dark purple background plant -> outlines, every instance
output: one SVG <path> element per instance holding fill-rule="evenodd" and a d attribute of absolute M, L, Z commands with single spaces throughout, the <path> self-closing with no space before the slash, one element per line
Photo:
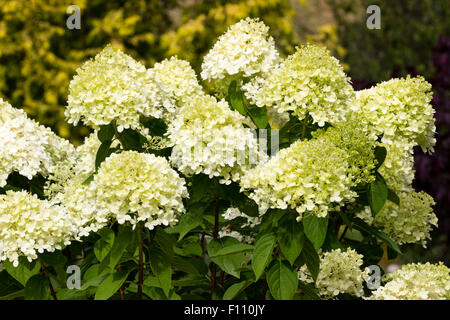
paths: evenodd
<path fill-rule="evenodd" d="M 424 190 L 433 196 L 436 202 L 435 211 L 439 220 L 438 232 L 447 235 L 450 231 L 450 157 L 450 54 L 450 36 L 440 36 L 437 44 L 433 51 L 433 63 L 435 70 L 433 78 L 429 80 L 432 84 L 434 93 L 432 104 L 436 111 L 435 115 L 437 131 L 437 142 L 435 147 L 435 151 L 431 156 L 423 153 L 418 149 L 415 153 L 415 161 L 416 177 L 414 185 L 418 190 Z M 450 237 L 447 236 L 446 243 L 446 247 L 442 256 L 444 259 L 447 255 L 450 242 Z"/>

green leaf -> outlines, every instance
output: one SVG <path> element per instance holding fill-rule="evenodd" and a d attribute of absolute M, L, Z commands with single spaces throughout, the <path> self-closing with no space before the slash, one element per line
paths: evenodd
<path fill-rule="evenodd" d="M 156 277 L 150 276 L 143 281 L 143 285 L 151 287 L 160 287 L 160 285 L 159 281 Z"/>
<path fill-rule="evenodd" d="M 199 270 L 199 265 L 195 263 L 199 261 L 194 258 L 186 258 L 179 256 L 175 256 L 172 261 L 174 268 L 175 268 L 180 271 L 184 272 L 188 274 L 196 275 L 200 275 L 202 271 L 203 270 Z"/>
<path fill-rule="evenodd" d="M 299 287 L 303 292 L 305 296 L 306 299 L 311 300 L 321 300 L 320 296 L 319 296 L 314 288 L 310 285 L 306 283 L 299 281 Z"/>
<path fill-rule="evenodd" d="M 102 142 L 97 152 L 95 162 L 95 168 L 96 172 L 97 170 L 101 164 L 107 157 L 113 153 L 113 149 L 110 149 L 110 148 L 112 141 L 110 140 L 108 141 Z"/>
<path fill-rule="evenodd" d="M 156 230 L 154 239 L 155 241 L 158 245 L 168 256 L 170 259 L 173 255 L 173 248 L 175 247 L 176 243 L 176 239 L 165 231 L 167 230 L 159 226 L 154 229 Z"/>
<path fill-rule="evenodd" d="M 376 146 L 374 151 L 375 159 L 377 160 L 377 164 L 375 168 L 375 170 L 378 170 L 384 162 L 386 158 L 387 152 L 386 148 L 381 146 Z"/>
<path fill-rule="evenodd" d="M 323 251 L 327 251 L 337 249 L 345 249 L 344 247 L 333 232 L 328 232 L 326 236 L 326 238 L 323 245 L 321 247 Z"/>
<path fill-rule="evenodd" d="M 256 280 L 260 278 L 265 269 L 270 262 L 272 258 L 272 253 L 276 242 L 276 238 L 274 234 L 270 233 L 264 235 L 256 241 L 252 261 L 252 268 L 255 274 Z"/>
<path fill-rule="evenodd" d="M 212 182 L 207 175 L 202 174 L 198 174 L 193 176 L 190 180 L 192 186 L 189 191 L 190 195 L 189 201 L 192 203 L 203 202 L 211 202 L 211 196 Z M 202 211 L 199 209 L 203 209 L 203 206 L 199 206 L 195 207 L 189 207 L 188 213 L 193 211 L 202 214 Z"/>
<path fill-rule="evenodd" d="M 59 290 L 56 295 L 58 300 L 90 300 L 91 295 L 95 293 L 94 289 L 86 290 L 77 290 L 65 288 Z"/>
<path fill-rule="evenodd" d="M 82 285 L 79 291 L 83 291 L 91 287 L 98 287 L 109 274 L 107 271 L 100 271 L 100 265 L 98 264 L 94 264 L 84 273 L 83 278 Z"/>
<path fill-rule="evenodd" d="M 2 270 L 1 272 L 0 270 L 0 297 L 13 293 L 19 290 L 23 289 L 23 285 L 22 285 L 10 275 L 9 274 L 6 270 Z"/>
<path fill-rule="evenodd" d="M 228 99 L 232 109 L 236 110 L 243 115 L 246 115 L 246 110 L 242 92 L 237 89 L 236 86 L 236 82 L 235 80 L 230 83 L 228 91 Z"/>
<path fill-rule="evenodd" d="M 288 300 L 292 299 L 294 295 L 298 285 L 298 275 L 296 271 L 292 269 L 287 261 L 276 260 L 272 264 L 270 268 L 267 273 L 267 282 L 271 293 L 273 297 L 277 300 Z"/>
<path fill-rule="evenodd" d="M 350 240 L 347 239 L 347 241 L 351 246 L 354 249 L 359 253 L 363 255 L 363 262 L 364 266 L 375 265 L 379 263 L 382 258 L 384 254 L 384 250 L 378 245 L 371 243 L 362 243 L 358 241 Z"/>
<path fill-rule="evenodd" d="M 108 141 L 112 140 L 114 136 L 114 128 L 112 124 L 107 124 L 109 125 L 102 125 L 97 133 L 97 136 L 98 138 L 102 143 Z"/>
<path fill-rule="evenodd" d="M 40 257 L 44 264 L 53 267 L 53 268 L 56 272 L 58 281 L 63 284 L 66 284 L 67 276 L 66 269 L 65 267 L 67 262 L 67 258 L 63 255 L 61 251 L 55 251 L 53 252 L 44 252 L 44 253 L 40 255 Z"/>
<path fill-rule="evenodd" d="M 328 221 L 328 217 L 324 218 L 320 218 L 313 214 L 304 217 L 303 220 L 304 232 L 306 236 L 311 242 L 316 250 L 320 248 L 325 240 L 326 235 L 327 231 Z"/>
<path fill-rule="evenodd" d="M 169 292 L 172 287 L 172 270 L 169 258 L 165 252 L 158 247 L 152 246 L 149 251 L 150 252 L 149 256 L 151 269 L 158 280 L 161 288 L 167 296 L 169 296 Z"/>
<path fill-rule="evenodd" d="M 10 293 L 6 295 L 0 297 L 0 301 L 8 300 L 12 300 L 16 298 L 23 297 L 24 297 L 24 289 L 22 289 L 15 292 L 11 293 Z"/>
<path fill-rule="evenodd" d="M 55 251 L 53 252 L 45 252 L 40 255 L 40 257 L 44 263 L 44 264 L 49 265 L 53 267 L 58 266 L 65 266 L 67 259 L 62 253 L 61 251 Z"/>
<path fill-rule="evenodd" d="M 382 142 L 382 139 L 384 135 L 384 132 L 379 135 L 377 135 L 377 140 L 376 141 L 378 142 Z"/>
<path fill-rule="evenodd" d="M 83 283 L 87 282 L 86 281 L 95 277 L 102 274 L 107 274 L 109 273 L 105 271 L 101 271 L 99 267 L 101 265 L 97 263 L 92 265 L 84 272 L 83 277 Z"/>
<path fill-rule="evenodd" d="M 339 211 L 339 214 L 343 221 L 346 226 L 348 226 L 349 230 L 352 230 L 352 224 L 349 218 L 345 212 L 341 211 L 340 213 Z"/>
<path fill-rule="evenodd" d="M 130 271 L 124 270 L 112 273 L 107 276 L 97 289 L 95 296 L 95 300 L 107 300 L 117 292 L 126 280 Z"/>
<path fill-rule="evenodd" d="M 95 173 L 93 173 L 87 178 L 86 179 L 86 180 L 81 183 L 84 185 L 88 185 L 93 181 Z"/>
<path fill-rule="evenodd" d="M 369 204 L 374 217 L 383 207 L 387 199 L 388 192 L 386 183 L 383 177 L 377 172 L 376 175 L 376 180 L 369 185 L 368 196 Z"/>
<path fill-rule="evenodd" d="M 302 258 L 301 260 L 305 263 L 314 281 L 316 281 L 318 275 L 320 270 L 320 259 L 313 245 L 309 240 L 306 236 L 305 236 L 303 249 L 300 258 Z"/>
<path fill-rule="evenodd" d="M 143 289 L 143 293 L 150 297 L 153 300 L 181 300 L 180 296 L 173 290 L 169 291 L 169 295 L 166 295 L 162 289 L 158 287 L 152 287 L 144 286 Z"/>
<path fill-rule="evenodd" d="M 173 281 L 174 286 L 177 287 L 191 287 L 208 286 L 209 282 L 207 281 L 206 277 L 197 275 L 189 274 L 185 276 Z"/>
<path fill-rule="evenodd" d="M 122 145 L 123 149 L 128 150 L 130 150 L 141 151 L 142 147 L 142 138 L 140 134 L 136 131 L 132 129 L 124 129 L 122 132 L 118 133 L 119 137 L 119 140 Z"/>
<path fill-rule="evenodd" d="M 166 232 L 169 233 L 179 233 L 179 237 L 178 241 L 179 241 L 189 232 L 202 224 L 203 219 L 202 215 L 195 212 L 189 212 L 181 216 L 179 223 L 175 226 L 171 228 L 167 228 Z"/>
<path fill-rule="evenodd" d="M 174 247 L 174 250 L 175 254 L 183 256 L 202 256 L 203 251 L 198 236 L 190 236 L 181 241 L 178 245 L 178 247 Z"/>
<path fill-rule="evenodd" d="M 242 243 L 239 243 L 228 246 L 227 246 L 219 250 L 209 257 L 214 258 L 216 258 L 230 255 L 234 254 L 253 250 L 254 246 Z"/>
<path fill-rule="evenodd" d="M 290 221 L 286 219 L 283 223 L 280 224 L 278 229 L 277 236 L 281 251 L 286 258 L 290 263 L 292 265 L 301 253 L 303 247 L 304 239 L 304 233 L 301 224 L 295 221 Z"/>
<path fill-rule="evenodd" d="M 249 109 L 248 107 L 248 112 L 253 121 L 259 129 L 263 129 L 267 127 L 268 123 L 268 119 L 267 112 L 265 107 L 250 107 Z"/>
<path fill-rule="evenodd" d="M 41 266 L 39 262 L 35 261 L 30 263 L 27 259 L 21 258 L 17 267 L 14 267 L 12 263 L 8 260 L 3 261 L 3 264 L 7 272 L 16 280 L 24 286 L 25 286 L 28 280 L 33 276 L 39 273 Z"/>
<path fill-rule="evenodd" d="M 237 296 L 244 290 L 253 282 L 251 281 L 246 280 L 232 285 L 226 290 L 223 296 L 223 300 L 231 300 L 235 298 Z"/>
<path fill-rule="evenodd" d="M 279 221 L 285 216 L 286 212 L 285 210 L 277 209 L 270 209 L 263 215 L 261 223 L 259 227 L 259 231 L 262 233 L 268 233 L 277 230 L 278 228 Z"/>
<path fill-rule="evenodd" d="M 95 255 L 100 262 L 103 261 L 111 250 L 113 245 L 115 236 L 113 231 L 105 228 L 99 231 L 101 238 L 97 240 L 94 246 L 94 251 Z"/>
<path fill-rule="evenodd" d="M 91 287 L 97 287 L 101 285 L 105 279 L 109 274 L 110 273 L 105 273 L 107 274 L 101 274 L 92 278 L 91 278 L 83 283 L 84 284 L 80 287 L 79 291 L 83 291 L 86 290 Z"/>
<path fill-rule="evenodd" d="M 164 120 L 155 118 L 151 118 L 146 121 L 143 122 L 144 126 L 149 129 L 149 132 L 151 136 L 163 136 L 167 130 L 167 125 Z"/>
<path fill-rule="evenodd" d="M 245 196 L 244 195 L 242 201 L 237 201 L 233 200 L 233 204 L 234 204 L 242 211 L 240 212 L 245 212 L 245 214 L 251 217 L 258 217 L 259 215 L 259 211 L 258 206 L 255 201 Z"/>
<path fill-rule="evenodd" d="M 396 193 L 392 189 L 388 188 L 387 191 L 387 199 L 396 204 L 399 206 L 400 206 L 400 199 Z"/>
<path fill-rule="evenodd" d="M 115 237 L 113 245 L 110 252 L 109 261 L 109 267 L 112 269 L 116 268 L 115 267 L 119 262 L 121 258 L 127 247 L 133 239 L 133 233 L 131 230 L 123 228 L 123 229 L 119 231 L 117 237 Z"/>
<path fill-rule="evenodd" d="M 240 277 L 240 268 L 243 261 L 244 255 L 241 251 L 240 253 L 231 254 L 226 256 L 220 256 L 216 258 L 211 258 L 212 261 L 216 263 L 219 267 L 229 274 L 234 276 L 238 278 Z M 209 257 L 212 257 L 220 250 L 226 247 L 231 246 L 236 244 L 240 244 L 239 240 L 231 237 L 225 237 L 218 239 L 212 239 L 209 243 L 207 249 Z"/>
<path fill-rule="evenodd" d="M 27 282 L 24 291 L 25 299 L 30 300 L 48 300 L 50 293 L 49 281 L 44 275 L 38 274 L 31 277 Z"/>
<path fill-rule="evenodd" d="M 373 235 L 387 243 L 390 247 L 400 254 L 402 253 L 398 244 L 389 237 L 384 233 L 372 227 L 362 220 L 358 218 L 354 218 L 353 223 L 354 227 L 359 230 Z"/>

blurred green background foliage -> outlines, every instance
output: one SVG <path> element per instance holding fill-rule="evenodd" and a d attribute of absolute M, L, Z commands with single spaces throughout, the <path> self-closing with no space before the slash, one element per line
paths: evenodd
<path fill-rule="evenodd" d="M 439 36 L 445 34 L 450 35 L 450 6 L 448 0 L 422 0 L 418 1 L 398 0 L 327 0 L 333 14 L 340 44 L 346 49 L 346 55 L 341 57 L 350 67 L 350 75 L 354 78 L 365 80 L 371 82 L 378 82 L 387 80 L 392 76 L 405 76 L 412 73 L 418 73 L 429 79 L 434 73 L 432 55 L 432 49 L 437 43 Z M 368 15 L 365 11 L 369 5 L 378 5 L 381 10 L 381 29 L 370 30 L 364 27 Z"/>

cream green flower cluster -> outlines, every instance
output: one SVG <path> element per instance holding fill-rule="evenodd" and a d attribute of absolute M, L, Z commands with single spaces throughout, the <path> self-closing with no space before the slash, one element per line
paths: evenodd
<path fill-rule="evenodd" d="M 258 143 L 251 130 L 244 127 L 243 122 L 245 118 L 236 111 L 231 110 L 227 102 L 223 99 L 219 101 L 214 96 L 202 95 L 190 99 L 184 106 L 179 109 L 176 117 L 170 124 L 168 128 L 168 136 L 174 146 L 170 158 L 171 164 L 178 168 L 186 176 L 203 173 L 211 178 L 220 176 L 220 182 L 228 184 L 232 181 L 238 181 L 244 172 L 261 161 L 265 161 L 267 157 L 258 147 Z"/>
<path fill-rule="evenodd" d="M 178 103 L 183 102 L 190 96 L 201 92 L 201 88 L 198 83 L 194 72 L 187 62 L 174 57 L 157 64 L 152 68 L 147 70 L 145 66 L 119 50 L 109 45 L 92 59 L 80 67 L 69 85 L 68 105 L 65 114 L 69 122 L 75 125 L 81 120 L 85 124 L 97 129 L 100 125 L 105 125 L 115 121 L 119 132 L 126 128 L 131 128 L 139 131 L 149 138 L 148 131 L 140 123 L 141 117 L 153 117 L 169 120 L 175 111 Z"/>
<path fill-rule="evenodd" d="M 151 114 L 153 117 L 162 118 L 168 122 L 172 120 L 178 107 L 180 107 L 193 97 L 203 94 L 203 90 L 199 83 L 195 72 L 187 61 L 179 59 L 176 57 L 172 57 L 155 64 L 153 68 L 149 69 L 147 72 L 152 79 L 155 79 L 155 83 L 160 83 L 160 94 L 158 91 L 159 97 L 155 95 L 154 100 L 164 98 Z"/>
<path fill-rule="evenodd" d="M 423 191 L 419 192 L 409 191 L 411 192 L 402 192 L 398 193 L 400 201 L 400 207 L 388 200 L 380 212 L 373 218 L 368 208 L 357 215 L 368 223 L 380 228 L 390 237 L 399 244 L 412 243 L 420 243 L 425 247 L 428 239 L 430 239 L 430 232 L 433 226 L 437 226 L 437 218 L 433 211 L 432 206 L 435 204 L 433 198 Z"/>
<path fill-rule="evenodd" d="M 388 282 L 383 286 L 378 288 L 369 299 L 376 300 L 450 300 L 450 269 L 441 262 L 437 264 L 431 264 L 427 262 L 424 264 L 420 263 L 403 265 L 401 269 L 395 271 L 391 274 L 387 274 L 385 278 Z"/>
<path fill-rule="evenodd" d="M 101 144 L 101 142 L 97 136 L 97 130 L 84 139 L 84 143 L 76 148 L 71 162 L 59 162 L 52 173 L 49 177 L 50 183 L 47 184 L 45 189 L 47 197 L 52 197 L 62 190 L 67 181 L 76 178 L 80 183 L 89 177 L 95 170 L 95 159 L 97 151 Z M 113 141 L 113 146 L 117 146 L 116 145 Z"/>
<path fill-rule="evenodd" d="M 17 192 L 7 191 L 5 195 L 0 195 L 0 261 L 8 260 L 12 262 L 14 266 L 18 266 L 18 260 L 20 256 L 25 256 L 30 261 L 37 258 L 37 254 L 46 251 L 50 252 L 61 249 L 64 245 L 68 245 L 76 232 L 76 228 L 65 211 L 63 207 L 52 205 L 49 201 L 38 199 L 36 195 L 32 195 L 24 191 Z"/>
<path fill-rule="evenodd" d="M 28 118 L 26 114 L 23 110 L 13 108 L 10 104 L 0 98 L 0 187 L 5 186 L 8 175 L 13 172 L 17 172 L 31 180 L 38 172 L 45 176 L 54 171 L 56 164 L 61 161 L 73 161 L 75 148 L 66 140 L 57 136 L 49 129 Z"/>
<path fill-rule="evenodd" d="M 265 212 L 269 208 L 276 208 L 285 209 L 289 207 L 296 210 L 299 214 L 298 221 L 302 218 L 303 212 L 308 211 L 320 217 L 326 217 L 329 211 L 340 206 L 343 201 L 353 201 L 357 196 L 355 192 L 350 189 L 353 184 L 349 163 L 349 154 L 328 141 L 324 136 L 306 141 L 298 140 L 289 147 L 281 150 L 266 163 L 261 164 L 246 173 L 240 183 L 243 190 L 251 190 L 249 197 L 258 204 L 261 212 Z"/>
<path fill-rule="evenodd" d="M 290 111 L 301 120 L 310 115 L 315 123 L 323 127 L 325 122 L 334 123 L 345 121 L 354 93 L 347 77 L 337 59 L 331 56 L 327 49 L 312 45 L 298 47 L 296 52 L 280 63 L 278 67 L 274 68 L 261 87 L 250 99 L 255 102 L 257 106 L 265 106 L 269 109 L 274 108 L 280 113 Z"/>
<path fill-rule="evenodd" d="M 389 145 L 384 143 L 383 146 L 386 148 L 387 152 L 386 158 L 379 170 L 389 187 L 390 188 L 397 192 L 407 192 L 412 190 L 412 183 L 414 179 L 415 172 L 413 168 L 414 162 L 413 149 L 409 147 L 406 151 L 403 146 L 397 143 Z"/>
<path fill-rule="evenodd" d="M 101 143 L 97 136 L 97 132 L 94 132 L 84 140 L 84 144 L 76 148 L 76 161 L 70 165 L 62 164 L 56 172 L 50 176 L 50 183 L 46 187 L 46 193 L 53 203 L 64 207 L 73 222 L 77 227 L 77 238 L 89 235 L 89 233 L 98 231 L 106 225 L 108 221 L 108 212 L 97 205 L 93 185 L 82 184 L 95 170 L 95 160 L 97 151 Z"/>
<path fill-rule="evenodd" d="M 376 143 L 373 136 L 367 131 L 366 127 L 361 124 L 360 120 L 357 116 L 356 118 L 335 124 L 334 126 L 329 128 L 325 131 L 322 129 L 312 133 L 313 137 L 321 137 L 337 147 L 343 150 L 347 153 L 348 157 L 349 172 L 355 185 L 362 183 L 369 183 L 374 181 L 373 169 L 374 169 L 377 163 L 374 154 L 374 150 Z"/>
<path fill-rule="evenodd" d="M 145 226 L 151 230 L 158 225 L 174 225 L 178 220 L 178 216 L 185 211 L 182 199 L 188 197 L 188 194 L 184 179 L 179 176 L 176 171 L 172 169 L 166 159 L 149 154 L 140 153 L 133 151 L 125 151 L 119 154 L 112 154 L 101 164 L 90 187 L 94 190 L 96 205 L 108 215 L 120 224 L 127 222 L 134 226 L 141 221 L 145 221 Z"/>
<path fill-rule="evenodd" d="M 69 87 L 68 104 L 65 113 L 69 123 L 77 125 L 80 120 L 85 124 L 95 128 L 116 121 L 119 131 L 126 128 L 140 129 L 139 119 L 140 115 L 150 115 L 150 97 L 155 94 L 155 88 L 147 74 L 145 66 L 122 52 L 108 45 L 100 53 L 77 69 L 77 73 L 71 81 Z"/>
<path fill-rule="evenodd" d="M 435 130 L 434 119 L 434 110 L 430 103 L 432 96 L 431 89 L 431 85 L 421 77 L 413 78 L 409 77 L 402 79 L 393 79 L 381 83 L 369 89 L 357 91 L 352 106 L 352 110 L 363 116 L 366 123 L 379 135 L 383 134 L 382 141 L 387 144 L 399 143 L 406 150 L 415 145 L 419 145 L 425 151 L 433 151 L 433 147 L 436 141 L 434 137 Z"/>
<path fill-rule="evenodd" d="M 363 283 L 368 277 L 368 271 L 361 269 L 363 262 L 363 256 L 359 254 L 354 250 L 350 248 L 346 250 L 337 249 L 320 253 L 320 270 L 315 285 L 318 290 L 319 295 L 325 298 L 331 299 L 340 294 L 346 293 L 358 297 L 364 296 Z M 305 264 L 299 270 L 299 280 L 312 283 L 313 280 Z"/>
<path fill-rule="evenodd" d="M 413 78 L 409 77 L 402 79 L 393 79 L 379 84 L 369 89 L 356 92 L 355 98 L 352 106 L 352 111 L 360 116 L 361 120 L 373 134 L 382 135 L 382 145 L 387 149 L 387 157 L 379 170 L 385 179 L 388 186 L 396 192 L 400 199 L 400 207 L 388 201 L 382 211 L 373 219 L 368 208 L 357 215 L 365 221 L 383 229 L 386 233 L 400 244 L 420 242 L 424 247 L 432 226 L 437 226 L 437 219 L 432 210 L 433 200 L 430 196 L 423 192 L 417 193 L 413 191 L 414 168 L 413 146 L 419 145 L 425 151 L 432 152 L 435 141 L 434 110 L 430 104 L 431 96 L 431 85 L 421 77 Z"/>
<path fill-rule="evenodd" d="M 227 91 L 229 83 L 236 79 L 241 85 L 243 78 L 259 77 L 263 76 L 276 66 L 279 60 L 279 54 L 275 47 L 275 43 L 272 37 L 268 35 L 269 28 L 262 22 L 257 19 L 246 18 L 231 26 L 218 40 L 213 47 L 204 58 L 201 75 L 202 79 L 212 81 L 216 90 L 223 93 Z"/>

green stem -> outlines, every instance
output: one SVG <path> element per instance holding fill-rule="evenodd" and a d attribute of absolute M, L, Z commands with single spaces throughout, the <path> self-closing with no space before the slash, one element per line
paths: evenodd
<path fill-rule="evenodd" d="M 200 243 L 201 243 L 202 252 L 202 256 L 204 256 L 205 252 L 205 237 L 206 233 L 204 232 L 202 232 Z"/>
<path fill-rule="evenodd" d="M 269 287 L 268 289 L 268 284 L 266 280 L 264 280 L 264 285 L 263 289 L 262 296 L 261 295 L 262 300 L 267 300 L 267 294 Z"/>
<path fill-rule="evenodd" d="M 302 128 L 302 139 L 304 139 L 306 134 L 306 126 L 307 128 L 306 123 L 306 121 L 303 121 Z"/>
<path fill-rule="evenodd" d="M 348 229 L 348 226 L 345 226 L 344 230 L 342 234 L 339 239 L 339 241 L 343 241 L 342 240 L 344 237 Z"/>
<path fill-rule="evenodd" d="M 342 221 L 342 218 L 339 216 L 336 221 L 336 223 L 335 227 L 334 232 L 337 238 L 339 231 Z"/>
<path fill-rule="evenodd" d="M 41 265 L 41 269 L 44 275 L 48 280 L 50 291 L 52 296 L 54 300 L 58 300 L 56 296 L 56 294 L 52 285 L 50 277 L 46 270 L 44 262 L 39 258 L 38 259 Z"/>
<path fill-rule="evenodd" d="M 213 238 L 216 239 L 218 238 L 219 218 L 219 203 L 217 191 L 217 182 L 218 181 L 214 180 L 214 185 L 215 211 L 214 227 L 213 234 Z M 210 291 L 211 299 L 213 299 L 216 283 L 216 271 L 217 267 L 215 263 L 213 262 L 212 261 L 211 276 L 211 286 Z"/>
<path fill-rule="evenodd" d="M 138 244 L 139 252 L 138 273 L 138 300 L 142 300 L 142 296 L 143 296 L 142 292 L 143 280 L 143 246 L 142 231 L 140 225 L 138 225 L 136 229 L 136 233 Z"/>

